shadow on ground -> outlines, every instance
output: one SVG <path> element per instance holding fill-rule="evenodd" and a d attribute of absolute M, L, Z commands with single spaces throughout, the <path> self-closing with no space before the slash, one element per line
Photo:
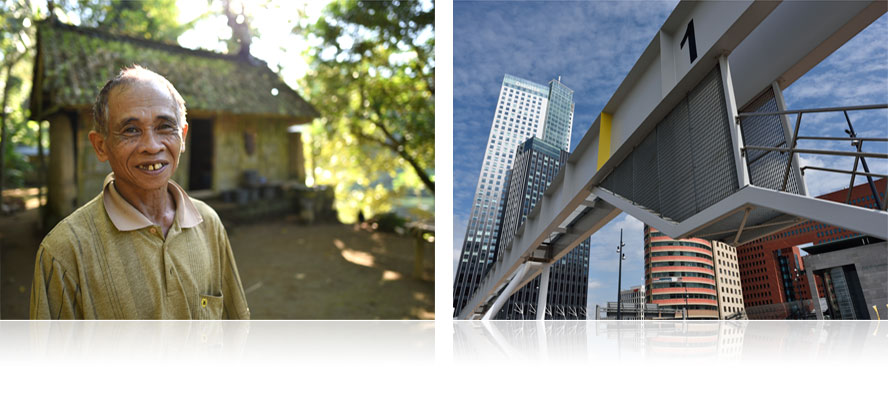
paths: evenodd
<path fill-rule="evenodd" d="M 229 234 L 253 319 L 433 319 L 434 315 L 433 244 L 425 243 L 426 281 L 412 277 L 415 248 L 415 239 L 390 234 L 357 230 L 350 226 L 336 224 L 308 226 L 278 222 L 269 224 L 240 226 L 230 229 Z"/>

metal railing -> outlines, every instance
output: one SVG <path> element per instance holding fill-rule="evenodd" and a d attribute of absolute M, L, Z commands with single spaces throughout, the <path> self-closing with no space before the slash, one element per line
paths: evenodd
<path fill-rule="evenodd" d="M 787 147 L 745 146 L 741 150 L 745 153 L 750 150 L 763 151 L 767 153 L 774 152 L 789 153 L 782 180 L 781 191 L 786 191 L 790 171 L 795 154 L 812 154 L 854 157 L 854 165 L 851 171 L 838 169 L 812 166 L 805 166 L 800 168 L 801 175 L 807 169 L 828 172 L 850 174 L 852 179 L 849 188 L 854 187 L 854 181 L 858 175 L 866 176 L 876 204 L 877 209 L 884 210 L 888 209 L 888 201 L 879 194 L 874 184 L 873 177 L 888 178 L 888 175 L 870 172 L 866 157 L 884 159 L 888 159 L 888 154 L 875 152 L 863 152 L 862 147 L 865 142 L 888 142 L 888 137 L 882 138 L 867 138 L 857 137 L 847 111 L 882 109 L 888 109 L 888 104 L 877 104 L 843 107 L 816 108 L 767 112 L 738 113 L 736 123 L 740 123 L 741 118 L 796 114 L 795 127 Z M 803 114 L 809 113 L 839 112 L 843 113 L 848 126 L 845 132 L 850 137 L 839 137 L 799 136 L 798 134 Z M 813 149 L 797 149 L 798 140 L 823 140 L 850 141 L 857 151 L 844 151 Z M 846 204 L 851 202 L 851 191 L 849 189 Z M 858 171 L 858 165 L 863 166 L 863 171 Z M 787 145 L 785 140 L 777 146 Z"/>

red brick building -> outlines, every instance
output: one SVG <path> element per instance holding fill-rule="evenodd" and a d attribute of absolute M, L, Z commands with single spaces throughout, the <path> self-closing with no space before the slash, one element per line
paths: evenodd
<path fill-rule="evenodd" d="M 860 235 L 859 233 L 813 221 L 808 221 L 785 231 L 759 239 L 737 248 L 743 297 L 750 319 L 781 319 L 801 317 L 805 310 L 787 304 L 811 299 L 811 294 L 798 246 L 811 243 L 819 244 Z M 875 199 L 868 184 L 866 183 L 852 187 L 850 204 L 875 209 Z M 848 198 L 848 189 L 819 196 L 819 198 L 845 203 Z M 886 179 L 880 179 L 874 183 L 878 192 L 884 200 L 886 189 Z M 822 280 L 818 277 L 816 281 L 819 293 L 825 293 Z"/>

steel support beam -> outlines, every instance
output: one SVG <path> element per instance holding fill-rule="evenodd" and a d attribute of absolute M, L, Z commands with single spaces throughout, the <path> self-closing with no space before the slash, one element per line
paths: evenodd
<path fill-rule="evenodd" d="M 729 127 L 731 139 L 731 151 L 733 155 L 738 182 L 738 187 L 743 187 L 750 184 L 750 178 L 746 158 L 747 154 L 743 151 L 744 143 L 741 128 L 737 115 L 737 105 L 733 90 L 733 86 L 730 68 L 727 57 L 723 55 L 719 59 L 719 65 L 725 99 L 725 105 L 729 115 Z"/>
<path fill-rule="evenodd" d="M 597 188 L 592 191 L 602 199 L 612 204 L 645 223 L 654 227 L 669 237 L 681 238 L 697 234 L 705 227 L 730 215 L 744 210 L 748 207 L 759 207 L 777 211 L 783 214 L 821 222 L 883 239 L 888 239 L 888 212 L 859 207 L 836 202 L 752 186 L 748 186 L 680 223 L 670 223 L 601 188 Z M 794 224 L 799 222 L 788 219 L 786 224 Z M 776 225 L 775 231 L 786 228 Z"/>
<path fill-rule="evenodd" d="M 612 205 L 602 201 L 598 201 L 596 207 L 574 220 L 568 228 L 566 233 L 562 235 L 555 241 L 551 243 L 551 252 L 553 260 L 558 260 L 566 255 L 574 248 L 600 229 L 620 214 L 622 211 Z"/>
<path fill-rule="evenodd" d="M 520 268 L 518 268 L 509 282 L 509 284 L 504 288 L 503 293 L 510 293 L 514 291 L 517 286 L 521 281 L 520 277 L 522 277 L 527 268 L 527 264 L 522 264 Z M 489 320 L 496 315 L 509 297 L 508 295 L 497 297 L 493 304 L 483 316 L 481 320 Z"/>
<path fill-rule="evenodd" d="M 551 264 L 547 264 L 543 269 L 541 273 L 540 287 L 538 295 L 538 303 L 537 307 L 536 320 L 545 320 L 545 312 L 547 305 L 548 290 L 549 282 L 549 278 L 551 270 Z"/>
<path fill-rule="evenodd" d="M 799 185 L 798 189 L 802 195 L 808 195 L 807 186 L 804 177 L 799 168 L 801 166 L 798 154 L 792 154 L 792 173 L 794 174 Z M 782 93 L 782 90 L 777 82 L 773 81 L 771 84 L 771 88 L 774 95 L 776 104 L 779 111 L 786 111 L 786 107 L 785 100 Z M 786 143 L 790 143 L 792 141 L 789 129 L 790 123 L 788 114 L 784 114 L 779 118 L 783 129 Z M 796 143 L 800 138 L 796 132 L 795 139 Z"/>
<path fill-rule="evenodd" d="M 522 288 L 528 284 L 534 279 L 541 274 L 546 267 L 551 265 L 551 263 L 544 264 L 538 263 L 531 263 L 525 271 L 518 284 L 513 291 L 507 294 L 504 292 L 499 295 L 504 295 L 509 296 L 513 295 Z"/>

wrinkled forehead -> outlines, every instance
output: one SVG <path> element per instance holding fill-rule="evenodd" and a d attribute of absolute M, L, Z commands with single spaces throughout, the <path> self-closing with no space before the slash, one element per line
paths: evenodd
<path fill-rule="evenodd" d="M 178 121 L 176 103 L 172 95 L 164 83 L 151 79 L 139 77 L 112 89 L 108 99 L 109 117 L 109 123 L 113 125 L 121 119 L 132 118 L 156 118 L 158 113 L 168 114 Z"/>

